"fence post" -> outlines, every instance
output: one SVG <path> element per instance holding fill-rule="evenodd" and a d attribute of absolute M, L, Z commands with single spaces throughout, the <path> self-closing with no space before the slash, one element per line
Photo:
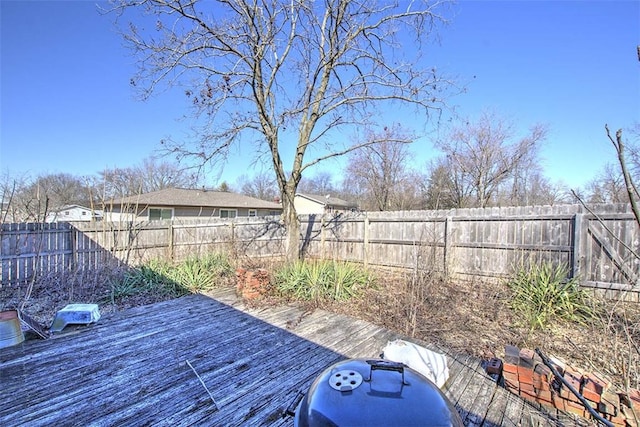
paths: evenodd
<path fill-rule="evenodd" d="M 365 268 L 368 267 L 368 258 L 369 236 L 369 232 L 370 234 L 369 225 L 369 219 L 366 213 L 365 214 L 365 215 L 363 223 L 364 229 L 363 252 L 363 264 Z"/>
<path fill-rule="evenodd" d="M 325 245 L 326 245 L 325 223 L 325 214 L 323 213 L 321 217 L 320 236 L 321 244 L 320 253 L 323 260 L 326 256 L 326 249 Z"/>
<path fill-rule="evenodd" d="M 78 232 L 79 232 L 75 226 L 69 226 L 68 229 L 69 233 L 71 253 L 70 266 L 71 272 L 76 271 L 78 264 Z"/>
<path fill-rule="evenodd" d="M 583 267 L 582 259 L 584 257 L 582 245 L 582 236 L 584 228 L 584 213 L 576 213 L 573 218 L 573 230 L 571 266 L 571 272 L 572 278 L 580 277 Z M 588 280 L 585 276 L 581 280 Z"/>
<path fill-rule="evenodd" d="M 167 231 L 168 245 L 168 256 L 169 258 L 173 263 L 174 259 L 174 235 L 173 224 L 173 220 L 171 220 L 168 225 Z"/>
<path fill-rule="evenodd" d="M 450 235 L 452 223 L 452 218 L 448 215 L 445 220 L 444 231 L 444 241 L 443 262 L 443 266 L 445 277 L 449 277 L 449 271 L 448 266 L 451 247 Z"/>

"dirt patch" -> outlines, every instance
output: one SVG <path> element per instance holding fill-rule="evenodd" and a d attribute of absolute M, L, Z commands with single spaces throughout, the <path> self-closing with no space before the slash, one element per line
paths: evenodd
<path fill-rule="evenodd" d="M 503 358 L 506 345 L 532 349 L 539 348 L 545 353 L 562 359 L 579 370 L 604 373 L 620 390 L 640 387 L 640 304 L 608 301 L 600 301 L 600 316 L 589 325 L 557 322 L 543 330 L 532 331 L 517 318 L 509 306 L 510 291 L 505 284 L 476 282 L 450 282 L 442 280 L 434 280 L 419 284 L 408 275 L 386 273 L 376 286 L 365 290 L 363 297 L 345 304 L 327 303 L 323 308 L 352 315 L 425 342 L 441 345 L 455 352 L 467 354 L 486 359 L 494 357 Z"/>

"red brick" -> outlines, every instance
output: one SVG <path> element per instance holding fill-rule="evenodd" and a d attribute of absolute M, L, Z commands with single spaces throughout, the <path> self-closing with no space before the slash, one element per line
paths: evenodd
<path fill-rule="evenodd" d="M 532 369 L 534 368 L 534 363 L 535 353 L 533 350 L 529 349 L 521 349 L 519 353 L 519 360 L 520 358 L 519 366 Z"/>
<path fill-rule="evenodd" d="M 517 374 L 518 370 L 518 368 L 517 364 L 505 363 L 507 362 L 503 363 L 503 374 L 507 372 L 510 373 Z"/>
<path fill-rule="evenodd" d="M 519 359 L 520 349 L 517 347 L 509 345 L 505 345 L 505 357 L 504 361 L 506 365 L 508 363 L 511 364 L 516 365 L 519 363 Z"/>
<path fill-rule="evenodd" d="M 604 401 L 600 401 L 602 402 L 599 402 L 597 408 L 598 412 L 602 413 L 603 414 L 614 416 L 617 414 L 617 408 L 608 403 Z"/>
<path fill-rule="evenodd" d="M 534 387 L 538 390 L 546 391 L 550 391 L 552 390 L 551 386 L 547 383 L 541 382 L 536 382 L 535 377 L 534 380 L 534 384 L 533 382 Z"/>
<path fill-rule="evenodd" d="M 582 417 L 584 417 L 586 411 L 584 406 L 580 403 L 573 402 L 571 401 L 567 401 L 566 404 L 566 410 L 569 412 L 573 413 Z"/>
<path fill-rule="evenodd" d="M 510 382 L 506 382 L 505 380 L 504 386 L 507 390 L 514 394 L 516 394 L 520 393 L 520 387 L 516 384 Z"/>
<path fill-rule="evenodd" d="M 487 363 L 486 368 L 486 372 L 489 374 L 495 374 L 499 375 L 502 373 L 503 365 L 503 361 L 497 358 L 491 358 Z"/>
<path fill-rule="evenodd" d="M 581 375 L 580 377 L 576 377 L 572 372 L 568 371 L 566 371 L 563 378 L 564 378 L 566 382 L 572 385 L 575 390 L 579 391 L 581 386 Z"/>
<path fill-rule="evenodd" d="M 583 376 L 581 372 L 575 368 L 570 366 L 566 366 L 565 371 L 563 376 L 565 379 L 570 378 L 571 378 L 575 380 L 579 383 L 581 383 L 583 378 Z"/>
<path fill-rule="evenodd" d="M 613 417 L 608 417 L 608 420 L 612 422 L 613 424 L 617 426 L 626 427 L 626 417 L 622 416 L 611 416 Z"/>
<path fill-rule="evenodd" d="M 542 390 L 536 389 L 536 396 L 540 399 L 550 403 L 551 401 L 552 403 L 552 394 L 550 391 L 546 390 Z"/>
<path fill-rule="evenodd" d="M 503 369 L 503 376 L 514 380 L 517 380 L 518 376 L 517 372 L 517 368 L 515 372 Z M 512 366 L 511 364 L 510 366 Z"/>
<path fill-rule="evenodd" d="M 543 364 L 537 363 L 534 369 L 534 375 L 539 377 L 542 381 L 549 382 L 552 376 L 552 372 L 551 371 L 548 367 Z"/>
<path fill-rule="evenodd" d="M 533 384 L 538 388 L 544 388 L 548 390 L 551 388 L 550 385 L 549 379 L 550 378 L 545 375 L 540 375 L 538 372 L 537 374 L 534 370 L 533 377 Z"/>
<path fill-rule="evenodd" d="M 505 388 L 509 391 L 515 394 L 518 394 L 519 392 L 519 383 L 515 382 L 510 382 L 512 381 L 505 380 Z"/>
<path fill-rule="evenodd" d="M 520 382 L 520 390 L 525 392 L 534 396 L 536 395 L 535 389 L 533 386 L 533 385 Z"/>
<path fill-rule="evenodd" d="M 583 389 L 581 394 L 588 400 L 597 403 L 601 401 L 601 395 L 597 393 L 586 388 L 583 388 Z"/>
<path fill-rule="evenodd" d="M 566 400 L 557 394 L 553 393 L 552 396 L 552 401 L 555 407 L 560 410 L 565 411 L 566 409 Z"/>
<path fill-rule="evenodd" d="M 607 382 L 594 373 L 590 372 L 583 375 L 583 387 L 601 395 L 605 390 L 608 386 L 608 382 Z"/>
<path fill-rule="evenodd" d="M 620 402 L 618 395 L 608 390 L 603 393 L 601 397 L 601 404 L 605 410 L 605 413 L 609 414 L 614 416 L 618 414 L 618 409 Z"/>
<path fill-rule="evenodd" d="M 560 392 L 561 397 L 562 397 L 568 401 L 570 401 L 576 403 L 580 402 L 580 399 L 567 387 L 563 387 Z"/>
<path fill-rule="evenodd" d="M 520 390 L 519 395 L 523 398 L 531 402 L 535 402 L 537 401 L 537 397 L 535 395 L 522 390 Z"/>
<path fill-rule="evenodd" d="M 518 379 L 521 383 L 525 383 L 531 385 L 533 385 L 533 372 L 529 369 L 521 367 L 518 371 Z"/>

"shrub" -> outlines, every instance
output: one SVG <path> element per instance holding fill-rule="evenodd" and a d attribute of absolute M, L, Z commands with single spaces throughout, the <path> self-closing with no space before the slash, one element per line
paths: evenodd
<path fill-rule="evenodd" d="M 227 256 L 222 254 L 215 253 L 199 257 L 193 256 L 189 257 L 177 265 L 171 270 L 169 274 L 172 279 L 191 292 L 198 292 L 213 289 L 218 283 L 220 278 L 229 274 L 233 271 Z"/>
<path fill-rule="evenodd" d="M 127 271 L 122 280 L 112 284 L 112 292 L 110 296 L 112 301 L 141 294 L 153 293 L 159 296 L 176 297 L 192 292 L 206 291 L 215 287 L 221 277 L 227 275 L 233 271 L 227 257 L 222 254 L 208 254 L 201 257 L 192 256 L 181 262 L 174 265 L 162 260 L 152 260 L 141 266 Z"/>
<path fill-rule="evenodd" d="M 581 289 L 576 278 L 567 279 L 568 269 L 565 265 L 554 265 L 549 262 L 538 264 L 533 264 L 527 267 L 523 266 L 517 270 L 514 277 L 508 281 L 508 286 L 513 292 L 511 307 L 528 325 L 532 330 L 545 328 L 552 321 L 561 319 L 585 324 L 594 318 L 595 313 L 591 299 L 585 290 Z"/>
<path fill-rule="evenodd" d="M 112 284 L 112 291 L 111 298 L 112 302 L 116 300 L 141 294 L 152 293 L 159 295 L 173 297 L 179 296 L 188 293 L 186 289 L 176 282 L 170 277 L 169 272 L 171 267 L 165 262 L 158 260 L 152 260 L 147 264 L 128 270 L 121 281 L 116 282 Z"/>
<path fill-rule="evenodd" d="M 286 265 L 277 270 L 274 275 L 275 286 L 282 294 L 303 300 L 319 302 L 325 300 L 333 300 L 337 301 L 346 300 L 357 295 L 359 291 L 372 281 L 372 276 L 360 266 L 351 263 L 331 261 L 298 261 L 291 264 Z"/>

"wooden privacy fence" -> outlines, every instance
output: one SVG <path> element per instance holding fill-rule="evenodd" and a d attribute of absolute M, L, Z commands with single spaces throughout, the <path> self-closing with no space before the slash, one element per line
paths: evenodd
<path fill-rule="evenodd" d="M 457 209 L 446 211 L 433 211 L 383 212 L 335 219 L 309 218 L 306 225 L 314 231 L 306 232 L 312 238 L 308 244 L 308 254 L 320 257 L 361 262 L 365 264 L 441 271 L 453 277 L 480 277 L 498 279 L 511 275 L 516 266 L 529 262 L 549 262 L 568 266 L 570 276 L 579 278 L 584 286 L 617 291 L 631 291 L 640 294 L 640 232 L 628 205 L 598 205 L 587 210 L 580 205 L 470 209 Z"/>
<path fill-rule="evenodd" d="M 585 286 L 621 291 L 631 291 L 640 296 L 640 232 L 628 205 L 598 205 L 588 210 L 579 205 L 556 206 L 362 213 L 332 216 L 303 216 L 301 226 L 304 251 L 308 256 L 358 262 L 366 265 L 424 269 L 444 272 L 453 277 L 481 277 L 494 279 L 508 276 L 519 263 L 548 261 L 569 266 L 571 276 L 579 277 Z M 182 259 L 190 255 L 219 251 L 232 251 L 235 255 L 252 257 L 279 256 L 283 254 L 284 229 L 276 218 L 237 218 L 231 221 L 211 219 L 183 223 L 177 222 L 54 224 L 2 224 L 1 249 L 2 285 L 23 282 L 37 274 L 97 268 L 109 263 L 137 265 L 151 258 Z"/>

